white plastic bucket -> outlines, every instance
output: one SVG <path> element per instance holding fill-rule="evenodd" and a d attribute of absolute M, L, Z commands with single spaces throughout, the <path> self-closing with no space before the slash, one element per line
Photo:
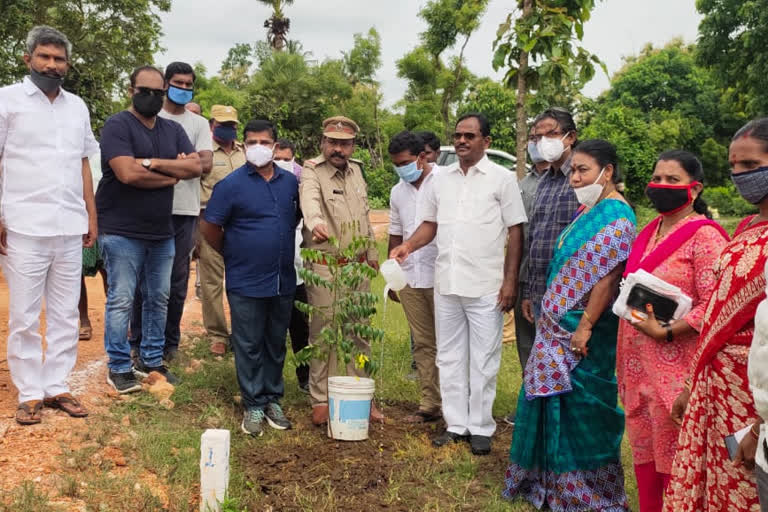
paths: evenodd
<path fill-rule="evenodd" d="M 392 259 L 388 259 L 381 264 L 380 269 L 382 275 L 386 281 L 387 289 L 392 290 L 396 292 L 402 290 L 407 284 L 407 280 L 404 272 L 396 260 Z"/>
<path fill-rule="evenodd" d="M 375 383 L 373 379 L 348 376 L 337 376 L 329 378 L 328 388 L 329 408 L 328 436 L 334 439 L 352 441 L 364 440 L 368 438 L 369 420 L 372 400 L 375 389 Z"/>

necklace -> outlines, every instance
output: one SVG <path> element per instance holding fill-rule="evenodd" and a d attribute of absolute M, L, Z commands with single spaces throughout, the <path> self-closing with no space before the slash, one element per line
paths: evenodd
<path fill-rule="evenodd" d="M 655 236 L 654 243 L 657 243 L 663 235 L 668 233 L 674 226 L 678 224 L 684 220 L 696 214 L 695 210 L 691 212 L 677 222 L 663 233 L 661 231 L 662 226 L 662 222 L 660 222 Z"/>

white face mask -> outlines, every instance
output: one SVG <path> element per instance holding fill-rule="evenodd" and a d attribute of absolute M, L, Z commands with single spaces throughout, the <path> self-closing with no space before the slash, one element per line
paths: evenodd
<path fill-rule="evenodd" d="M 543 159 L 550 163 L 555 162 L 560 159 L 565 150 L 565 147 L 563 141 L 565 137 L 567 137 L 570 132 L 568 132 L 559 139 L 556 138 L 542 137 L 537 144 L 537 148 L 540 155 Z"/>
<path fill-rule="evenodd" d="M 260 144 L 256 144 L 249 146 L 246 150 L 246 160 L 258 168 L 263 167 L 273 160 L 273 147 L 264 146 Z"/>
<path fill-rule="evenodd" d="M 579 188 L 574 188 L 574 191 L 580 204 L 581 204 L 591 209 L 597 203 L 604 189 L 604 184 L 598 184 L 598 183 L 604 172 L 605 168 L 603 168 L 598 177 L 592 184 L 583 186 Z"/>
<path fill-rule="evenodd" d="M 294 159 L 290 159 L 292 160 L 274 160 L 274 164 L 286 171 L 293 173 L 294 171 Z"/>

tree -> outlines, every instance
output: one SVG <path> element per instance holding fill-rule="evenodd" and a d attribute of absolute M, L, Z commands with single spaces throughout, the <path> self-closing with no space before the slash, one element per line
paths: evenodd
<path fill-rule="evenodd" d="M 696 4 L 697 10 L 704 16 L 699 26 L 698 59 L 699 64 L 713 69 L 724 87 L 733 89 L 748 117 L 755 117 L 768 114 L 768 53 L 765 48 L 768 37 L 768 0 L 698 0 Z"/>
<path fill-rule="evenodd" d="M 599 59 L 580 46 L 574 45 L 574 40 L 582 41 L 584 24 L 589 19 L 595 0 L 568 0 L 557 2 L 557 6 L 543 0 L 517 0 L 519 15 L 515 20 L 514 12 L 509 14 L 506 20 L 499 27 L 494 45 L 495 51 L 493 63 L 495 69 L 508 68 L 505 80 L 508 85 L 515 85 L 517 94 L 516 108 L 517 158 L 517 172 L 520 177 L 524 176 L 526 160 L 525 156 L 528 127 L 527 105 L 530 94 L 545 84 L 577 84 L 577 90 L 594 76 L 596 64 L 606 69 Z"/>
<path fill-rule="evenodd" d="M 135 67 L 153 63 L 153 55 L 160 50 L 161 23 L 157 12 L 169 12 L 171 4 L 170 0 L 139 0 L 128 2 L 120 0 L 7 0 L 0 3 L 0 18 L 4 19 L 0 27 L 0 84 L 4 85 L 19 81 L 28 71 L 21 58 L 25 50 L 26 33 L 35 25 L 46 24 L 61 30 L 72 42 L 71 68 L 64 82 L 64 88 L 83 97 L 90 110 L 94 129 L 98 132 L 105 119 L 120 107 L 115 101 L 126 89 L 126 78 Z"/>
<path fill-rule="evenodd" d="M 488 0 L 429 0 L 419 14 L 428 24 L 427 30 L 420 35 L 421 44 L 405 55 L 397 62 L 398 76 L 409 81 L 408 89 L 402 103 L 405 108 L 406 126 L 410 129 L 428 129 L 446 137 L 452 132 L 452 119 L 455 114 L 455 108 L 462 99 L 473 76 L 465 67 L 463 54 L 472 33 L 477 29 L 488 4 Z M 449 59 L 447 65 L 441 56 L 460 42 L 459 55 Z M 439 126 L 437 119 L 442 121 Z"/>
<path fill-rule="evenodd" d="M 360 83 L 370 85 L 375 84 L 375 75 L 382 63 L 381 58 L 381 38 L 377 30 L 372 27 L 368 32 L 367 38 L 360 33 L 354 34 L 354 44 L 353 49 L 348 52 L 343 52 L 343 59 L 345 70 L 350 81 L 354 84 Z"/>
<path fill-rule="evenodd" d="M 268 29 L 267 35 L 267 39 L 272 48 L 276 51 L 282 51 L 287 42 L 287 34 L 290 28 L 290 19 L 285 16 L 282 7 L 293 4 L 293 0 L 257 0 L 260 2 L 273 8 L 272 16 L 264 22 L 264 27 Z"/>
<path fill-rule="evenodd" d="M 481 112 L 487 117 L 491 125 L 492 148 L 506 151 L 512 154 L 516 153 L 515 121 L 514 117 L 516 100 L 515 92 L 501 84 L 486 78 L 479 81 L 471 86 L 466 99 L 462 106 L 462 111 L 469 112 Z"/>
<path fill-rule="evenodd" d="M 221 65 L 218 75 L 224 83 L 233 88 L 241 88 L 246 85 L 250 77 L 250 71 L 253 64 L 255 49 L 251 44 L 243 43 L 239 43 L 229 49 L 227 56 Z"/>

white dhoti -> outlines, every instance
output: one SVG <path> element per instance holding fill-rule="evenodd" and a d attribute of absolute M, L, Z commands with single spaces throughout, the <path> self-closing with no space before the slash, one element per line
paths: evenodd
<path fill-rule="evenodd" d="M 497 305 L 498 293 L 475 298 L 435 293 L 435 314 L 437 345 L 437 364 L 439 372 L 443 414 L 448 431 L 461 435 L 467 434 L 489 436 L 495 432 L 496 425 L 492 415 L 492 408 L 496 393 L 496 382 L 501 359 L 503 316 Z"/>
<path fill-rule="evenodd" d="M 69 392 L 67 381 L 77 358 L 80 285 L 82 266 L 82 236 L 62 236 L 40 237 L 23 235 L 9 231 L 7 235 L 7 256 L 0 257 L 3 271 L 9 290 L 9 330 L 7 347 L 8 363 L 12 380 L 19 392 L 19 402 L 37 400 Z M 43 355 L 41 336 L 39 332 L 43 297 L 46 305 L 46 351 Z"/>

